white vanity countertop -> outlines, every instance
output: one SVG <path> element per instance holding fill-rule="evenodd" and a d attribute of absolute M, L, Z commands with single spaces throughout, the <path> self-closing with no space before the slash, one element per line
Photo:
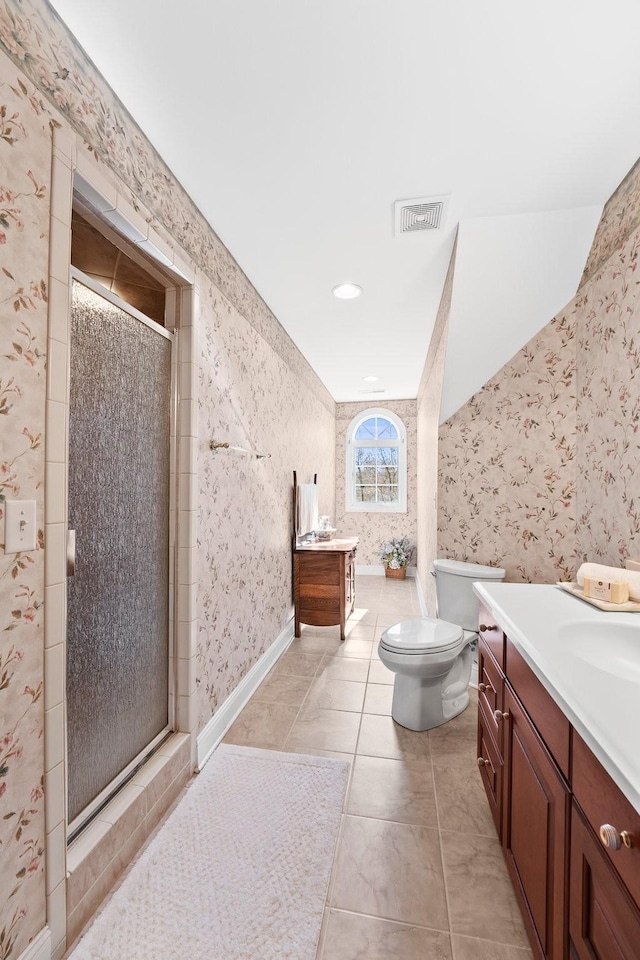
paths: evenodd
<path fill-rule="evenodd" d="M 640 813 L 640 613 L 605 613 L 553 585 L 490 583 L 474 583 L 474 590 L 536 675 L 636 810 Z M 606 653 L 608 624 L 627 625 L 627 648 L 608 665 L 606 656 L 596 658 L 603 661 L 596 666 L 587 648 L 594 649 L 594 639 Z M 581 651 L 579 633 L 583 629 L 589 640 Z M 571 643 L 567 641 L 567 630 L 575 630 Z M 637 630 L 637 658 L 634 645 Z"/>

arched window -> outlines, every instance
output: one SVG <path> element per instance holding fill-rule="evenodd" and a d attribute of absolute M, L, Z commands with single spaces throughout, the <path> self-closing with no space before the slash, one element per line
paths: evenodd
<path fill-rule="evenodd" d="M 407 512 L 407 501 L 406 430 L 401 420 L 388 409 L 369 409 L 358 414 L 350 423 L 346 436 L 346 511 Z"/>

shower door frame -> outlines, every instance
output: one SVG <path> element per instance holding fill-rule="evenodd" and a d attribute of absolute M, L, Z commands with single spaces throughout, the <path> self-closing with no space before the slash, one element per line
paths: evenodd
<path fill-rule="evenodd" d="M 144 263 L 152 262 L 166 287 L 167 314 L 174 319 L 178 336 L 174 353 L 177 403 L 176 432 L 171 439 L 171 461 L 175 471 L 170 484 L 170 503 L 176 534 L 170 551 L 176 560 L 169 615 L 174 632 L 174 696 L 175 730 L 140 773 L 139 799 L 162 806 L 173 788 L 166 789 L 166 771 L 181 772 L 174 782 L 180 785 L 189 774 L 175 764 L 187 741 L 187 766 L 192 772 L 197 764 L 198 703 L 197 677 L 198 493 L 198 428 L 200 277 L 196 264 L 178 243 L 165 240 L 150 224 L 154 217 L 111 168 L 99 161 L 80 136 L 64 124 L 52 128 L 45 437 L 44 689 L 44 748 L 46 925 L 37 941 L 53 960 L 61 960 L 68 946 L 70 910 L 83 911 L 90 892 L 75 910 L 69 900 L 70 879 L 79 866 L 93 868 L 107 846 L 114 851 L 124 851 L 130 828 L 123 832 L 125 813 L 118 806 L 108 822 L 98 818 L 102 826 L 97 840 L 93 823 L 76 843 L 68 844 L 65 662 L 66 658 L 66 532 L 68 528 L 67 498 L 71 227 L 74 197 L 93 211 L 114 244 L 140 260 L 137 250 L 145 252 Z"/>
<path fill-rule="evenodd" d="M 176 662 L 174 646 L 175 560 L 173 546 L 176 533 L 175 512 L 172 508 L 176 473 L 175 444 L 171 441 L 168 467 L 169 477 L 168 539 L 167 543 L 168 565 L 168 603 L 169 615 L 167 627 L 168 681 L 167 724 L 97 795 L 73 820 L 67 822 L 67 844 L 71 843 L 113 797 L 117 792 L 168 737 L 175 729 Z M 77 281 L 169 341 L 171 348 L 170 417 L 170 441 L 175 440 L 177 424 L 177 405 L 176 362 L 178 347 L 178 331 L 175 325 L 175 317 L 167 317 L 173 326 L 165 327 L 145 315 L 76 267 L 71 266 L 69 279 Z M 66 406 L 70 411 L 70 401 L 68 393 Z M 73 304 L 73 297 L 71 293 L 70 310 Z M 68 385 L 70 391 L 71 381 L 69 376 Z"/>

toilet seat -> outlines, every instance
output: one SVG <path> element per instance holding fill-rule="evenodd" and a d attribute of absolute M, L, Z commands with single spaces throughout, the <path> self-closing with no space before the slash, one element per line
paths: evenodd
<path fill-rule="evenodd" d="M 380 647 L 391 653 L 407 655 L 416 655 L 433 654 L 443 652 L 457 646 L 464 637 L 465 632 L 461 626 L 442 620 L 431 618 L 415 618 L 394 625 L 386 629 L 383 633 L 380 640 Z"/>

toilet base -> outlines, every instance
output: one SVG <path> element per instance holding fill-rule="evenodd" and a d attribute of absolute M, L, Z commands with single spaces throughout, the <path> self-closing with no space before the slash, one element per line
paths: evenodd
<path fill-rule="evenodd" d="M 428 730 L 442 725 L 461 713 L 466 709 L 470 701 L 468 690 L 471 670 L 471 651 L 468 645 L 445 677 L 436 678 L 395 673 L 392 706 L 392 717 L 395 722 L 408 729 L 419 732 Z"/>
<path fill-rule="evenodd" d="M 434 728 L 447 722 L 464 711 L 470 702 L 469 693 L 465 691 L 453 699 L 442 702 L 439 711 L 433 707 L 418 681 L 397 674 L 395 678 L 392 706 L 392 717 L 395 722 L 408 729 L 419 732 Z"/>

